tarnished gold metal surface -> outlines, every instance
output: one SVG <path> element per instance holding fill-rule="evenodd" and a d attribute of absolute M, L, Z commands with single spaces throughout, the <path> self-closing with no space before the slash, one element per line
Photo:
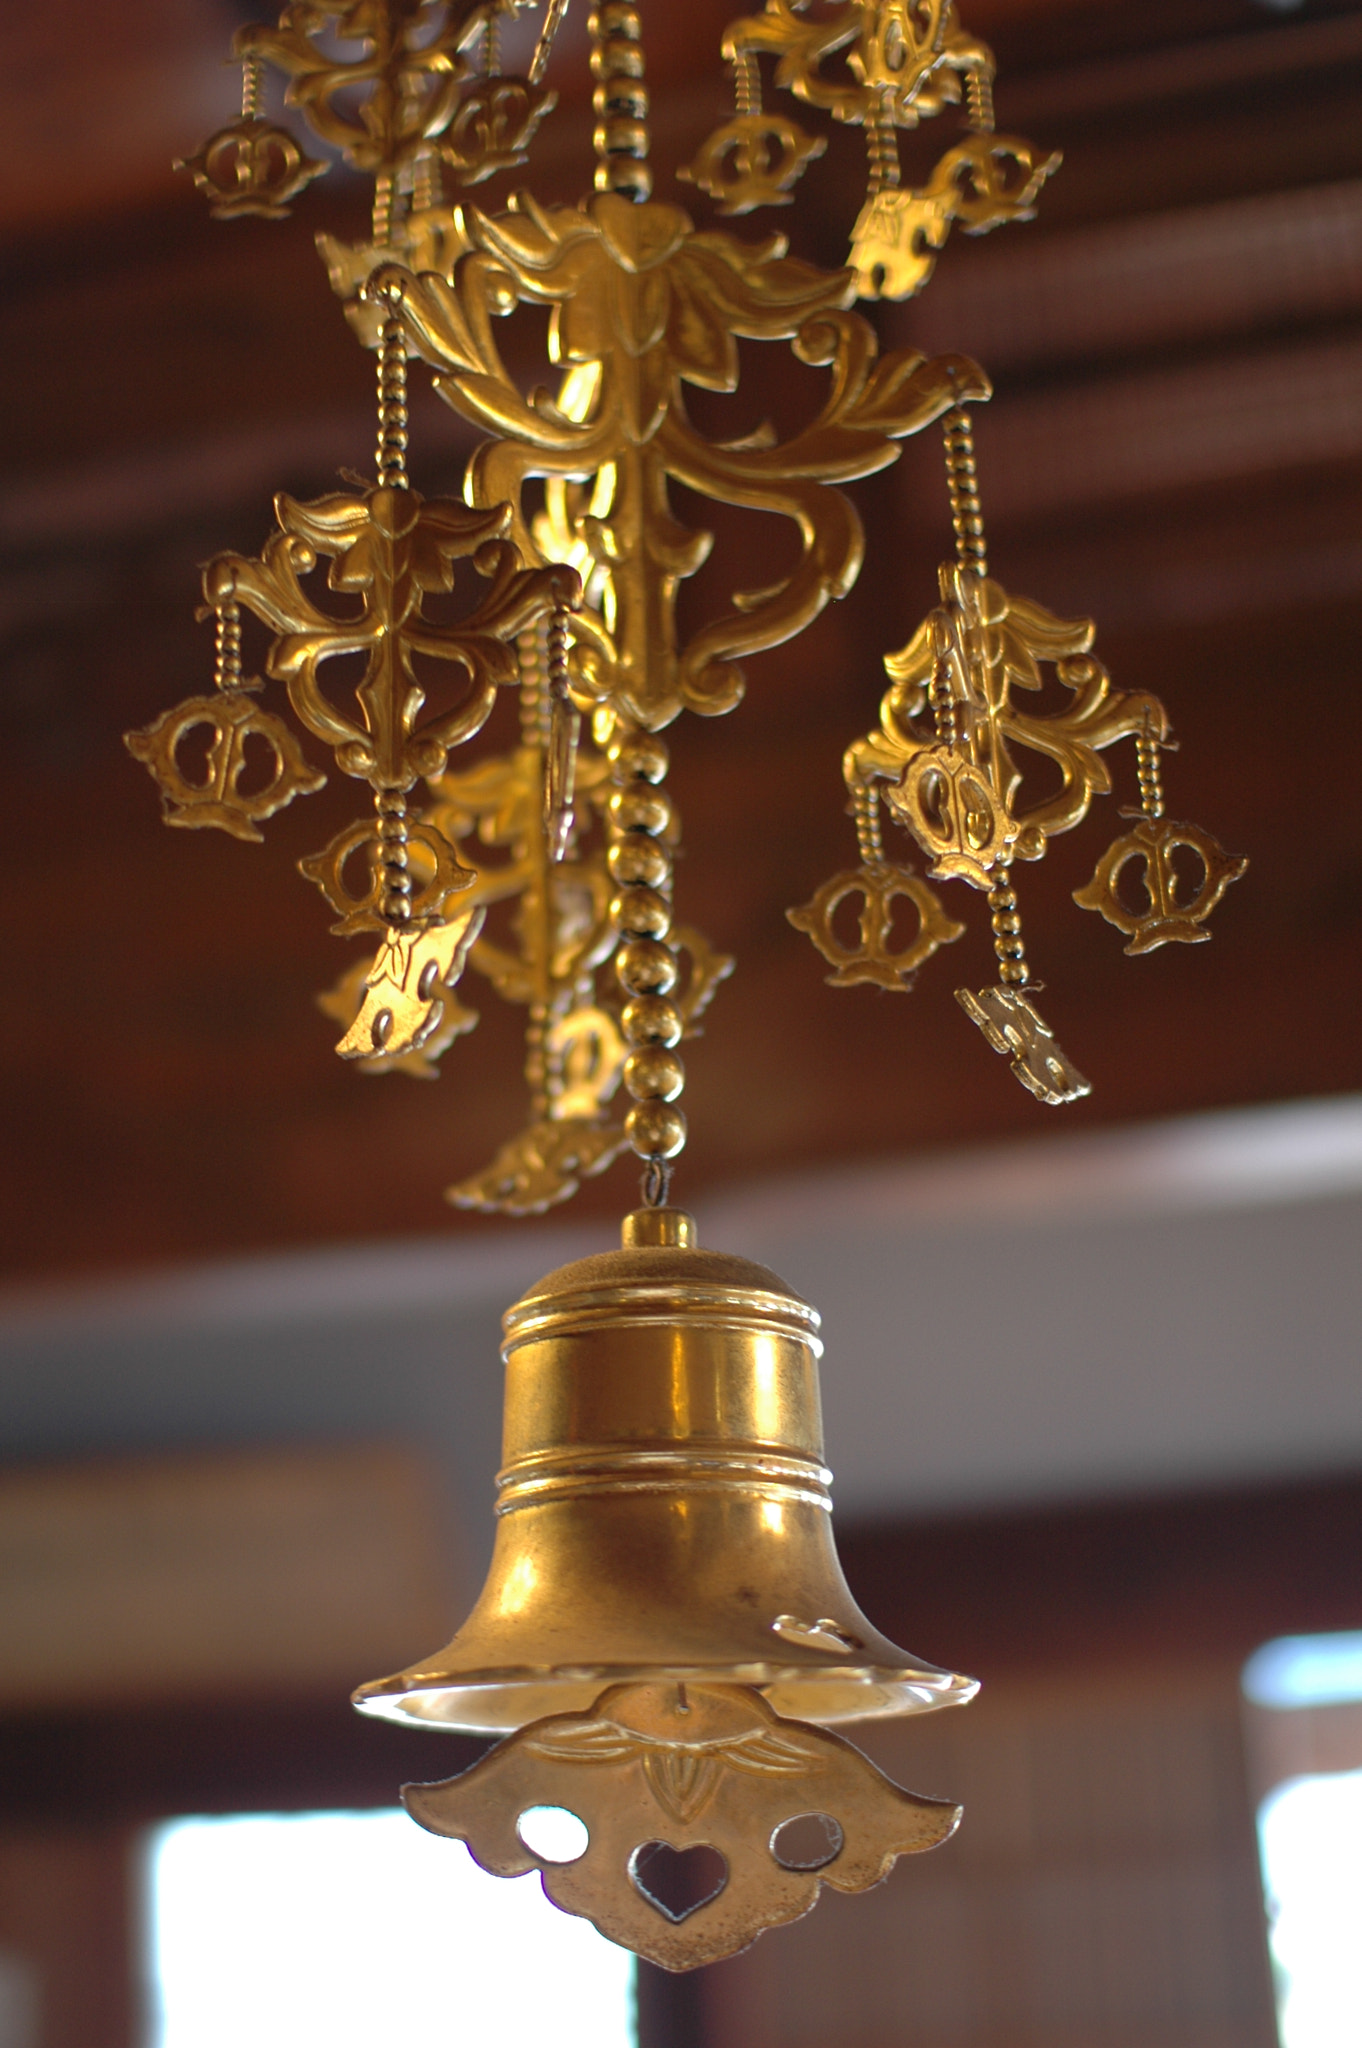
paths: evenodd
<path fill-rule="evenodd" d="M 833 1548 L 819 1400 L 817 1314 L 762 1266 L 694 1247 L 692 1226 L 660 1232 L 649 1211 L 621 1249 L 556 1270 L 505 1315 L 506 1399 L 496 1547 L 486 1587 L 470 1619 L 440 1654 L 355 1695 L 366 1712 L 488 1733 L 505 1733 L 548 1714 L 586 1710 L 605 1685 L 680 1682 L 755 1685 L 777 1712 L 831 1724 L 940 1706 L 972 1697 L 974 1681 L 918 1662 L 880 1635 L 854 1604 Z"/>
<path fill-rule="evenodd" d="M 506 1878 L 539 1869 L 546 1896 L 566 1911 L 586 1917 L 606 1936 L 670 1970 L 685 1970 L 738 1952 L 767 1928 L 798 1918 L 813 1906 L 823 1882 L 849 1893 L 879 1884 L 900 1855 L 931 1849 L 955 1832 L 961 1808 L 901 1790 L 843 1738 L 802 1722 L 779 1718 L 751 1688 L 658 1683 L 612 1686 L 583 1711 L 535 1721 L 454 1780 L 403 1787 L 407 1811 L 433 1832 L 465 1841 L 481 1867 Z M 547 1806 L 565 1809 L 586 1824 L 589 1846 L 572 1861 L 551 1861 L 529 1849 L 517 1829 L 521 1816 Z M 697 1885 L 683 1867 L 688 1859 L 702 1863 Z"/>
<path fill-rule="evenodd" d="M 791 639 L 852 585 L 864 553 L 860 520 L 836 484 L 870 474 L 895 460 L 897 440 L 923 429 L 962 395 L 987 396 L 987 381 L 969 361 L 896 350 L 882 359 L 869 324 L 848 310 L 851 281 L 787 257 L 778 242 L 750 246 L 720 232 L 698 233 L 681 209 L 602 192 L 579 208 L 541 208 L 526 197 L 499 219 L 468 210 L 471 249 L 448 278 L 378 270 L 372 287 L 389 295 L 447 402 L 490 436 L 473 456 L 466 487 L 471 504 L 513 507 L 509 532 L 526 561 L 543 561 L 542 540 L 581 571 L 588 603 L 575 622 L 574 686 L 584 705 L 602 704 L 627 721 L 658 731 L 685 708 L 711 715 L 729 710 L 743 693 L 740 657 Z M 713 536 L 680 524 L 668 500 L 672 482 L 716 501 L 781 515 L 797 528 L 799 551 L 795 569 L 762 593 L 735 593 L 729 611 L 683 636 L 675 616 L 679 588 L 709 556 Z M 817 418 L 788 438 L 708 439 L 687 417 L 683 387 L 736 391 L 739 337 L 791 341 L 800 359 L 830 369 L 830 394 Z M 550 307 L 550 354 L 565 373 L 555 405 L 525 396 L 500 357 L 488 317 L 518 302 Z M 532 527 L 525 486 L 540 477 L 556 484 L 548 528 Z"/>
<path fill-rule="evenodd" d="M 1013 1073 L 1041 1101 L 1056 1107 L 1086 1097 L 1091 1091 L 1089 1083 L 1064 1055 L 1049 1027 L 1019 988 L 989 987 L 978 991 L 956 990 L 957 1000 L 995 1051 L 1010 1059 Z"/>

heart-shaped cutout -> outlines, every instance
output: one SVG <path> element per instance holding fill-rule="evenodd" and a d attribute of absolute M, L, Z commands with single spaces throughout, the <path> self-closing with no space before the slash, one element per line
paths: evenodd
<path fill-rule="evenodd" d="M 711 1845 L 701 1844 L 679 1850 L 664 1841 L 651 1841 L 634 1850 L 629 1867 L 632 1882 L 644 1900 L 665 1918 L 677 1925 L 719 1896 L 727 1883 L 728 1867 L 724 1856 Z"/>

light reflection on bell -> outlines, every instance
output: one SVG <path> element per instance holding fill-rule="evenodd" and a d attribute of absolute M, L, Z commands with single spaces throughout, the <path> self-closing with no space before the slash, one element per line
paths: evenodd
<path fill-rule="evenodd" d="M 818 1387 L 818 1315 L 763 1266 L 696 1248 L 691 1217 L 665 1208 L 626 1217 L 623 1249 L 578 1261 L 549 1274 L 505 1315 L 504 1467 L 499 1476 L 498 1531 L 487 1583 L 471 1616 L 449 1645 L 428 1662 L 359 1689 L 354 1703 L 370 1715 L 500 1736 L 547 1715 L 584 1710 L 610 1683 L 667 1679 L 757 1686 L 780 1715 L 828 1724 L 966 1702 L 976 1682 L 917 1662 L 875 1631 L 853 1602 L 834 1549 Z"/>

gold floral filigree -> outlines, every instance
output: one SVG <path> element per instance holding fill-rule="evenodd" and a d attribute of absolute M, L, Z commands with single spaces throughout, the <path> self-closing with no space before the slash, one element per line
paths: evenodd
<path fill-rule="evenodd" d="M 290 0 L 276 27 L 250 23 L 237 31 L 233 46 L 236 56 L 271 63 L 288 77 L 287 101 L 299 109 L 318 137 L 343 152 L 348 162 L 361 170 L 391 172 L 443 133 L 458 109 L 461 82 L 471 74 L 464 53 L 495 8 L 495 0 L 439 0 L 436 29 L 430 33 L 432 10 L 425 0 Z M 359 44 L 355 55 L 337 55 L 336 44 Z"/>
<path fill-rule="evenodd" d="M 810 136 L 788 116 L 761 111 L 737 115 L 710 134 L 691 163 L 677 172 L 679 178 L 696 186 L 717 202 L 720 214 L 734 217 L 767 205 L 785 206 L 793 203 L 793 188 L 809 163 L 825 153 L 825 138 Z"/>
<path fill-rule="evenodd" d="M 939 571 L 944 606 L 927 618 L 906 646 L 884 660 L 893 684 L 881 702 L 880 731 L 850 747 L 843 768 L 851 793 L 878 792 L 909 830 L 920 832 L 922 807 L 913 801 L 913 762 L 924 753 L 938 759 L 942 743 L 929 698 L 944 643 L 950 692 L 962 730 L 956 750 L 1009 824 L 988 835 L 988 853 L 973 848 L 980 871 L 968 877 L 986 888 L 988 871 L 1002 858 L 1041 859 L 1049 839 L 1081 823 L 1095 794 L 1109 794 L 1112 782 L 1100 752 L 1119 740 L 1147 730 L 1164 736 L 1168 719 L 1159 701 L 1147 693 L 1118 691 L 1090 651 L 1095 631 L 1090 620 L 1062 620 L 1029 600 L 1010 597 L 1000 584 L 949 562 Z M 1018 753 L 1044 757 L 1058 770 L 1058 787 L 1028 801 Z M 1052 713 L 1032 712 L 1018 694 L 1040 691 L 1043 667 L 1050 665 L 1071 701 Z M 940 861 L 942 836 L 923 834 L 924 850 Z M 969 853 L 968 834 L 961 834 L 960 854 Z"/>
<path fill-rule="evenodd" d="M 1006 223 L 1033 219 L 1039 190 L 1062 162 L 1058 151 L 1039 161 L 1028 142 L 990 134 L 971 135 L 944 154 L 924 188 L 886 188 L 868 198 L 853 228 L 850 258 L 861 297 L 900 300 L 916 294 L 927 283 L 955 222 L 969 234 L 978 236 Z"/>
<path fill-rule="evenodd" d="M 441 994 L 443 1016 L 417 1047 L 400 1054 L 374 1053 L 357 1058 L 353 1063 L 358 1071 L 375 1076 L 396 1073 L 423 1080 L 439 1079 L 439 1060 L 458 1037 L 472 1031 L 479 1022 L 478 1013 L 456 1000 L 450 982 L 445 982 Z M 346 1030 L 358 1015 L 372 963 L 366 958 L 354 962 L 329 990 L 319 993 L 315 1000 L 322 1013 Z M 451 963 L 455 982 L 465 963 L 457 959 Z"/>
<path fill-rule="evenodd" d="M 443 772 L 449 751 L 478 732 L 491 712 L 498 688 L 518 682 L 515 654 L 508 642 L 550 609 L 559 596 L 576 597 L 576 578 L 570 570 L 523 569 L 515 546 L 504 538 L 511 514 L 504 505 L 477 512 L 448 500 L 425 501 L 415 491 L 380 486 L 361 495 L 338 493 L 306 504 L 280 493 L 275 502 L 278 527 L 259 558 L 222 554 L 204 570 L 204 593 L 210 606 L 243 603 L 276 633 L 267 657 L 267 674 L 286 683 L 295 713 L 308 729 L 331 746 L 342 772 L 399 792 Z M 469 557 L 490 586 L 472 615 L 452 626 L 428 616 L 428 600 L 453 589 L 456 561 Z M 421 721 L 426 694 L 414 664 L 416 656 L 461 672 L 466 693 L 454 710 Z M 355 653 L 365 657 L 365 673 L 354 689 L 363 722 L 341 712 L 320 686 L 319 671 L 326 661 Z M 315 568 L 319 557 L 329 558 L 328 588 L 359 601 L 347 616 L 334 616 L 313 600 L 299 580 Z"/>
<path fill-rule="evenodd" d="M 994 1050 L 1010 1060 L 1013 1073 L 1030 1092 L 1049 1106 L 1061 1106 L 1088 1096 L 1092 1088 L 1060 1048 L 1051 1029 L 1020 989 L 995 986 L 976 991 L 957 989 L 957 1000 Z"/>
<path fill-rule="evenodd" d="M 993 76 L 994 62 L 989 48 L 962 30 L 954 0 L 855 0 L 811 15 L 799 0 L 768 0 L 764 13 L 734 21 L 724 35 L 723 52 L 731 60 L 741 54 L 776 58 L 776 84 L 845 123 L 863 125 L 884 111 L 897 127 L 909 128 L 961 100 L 962 80 L 972 72 Z M 828 68 L 841 58 L 841 69 Z"/>
<path fill-rule="evenodd" d="M 584 703 L 605 703 L 628 720 L 656 731 L 686 708 L 711 715 L 731 709 L 743 691 L 740 657 L 787 641 L 849 589 L 861 564 L 864 535 L 855 509 L 835 484 L 872 473 L 896 459 L 896 441 L 921 429 L 962 398 L 988 396 L 987 379 L 968 360 L 895 352 L 880 358 L 872 328 L 848 309 L 852 280 L 786 257 L 779 239 L 748 247 L 721 232 L 697 233 L 682 210 L 658 203 L 636 205 L 605 191 L 580 208 L 543 209 L 527 198 L 502 218 L 465 214 L 472 247 L 449 279 L 391 269 L 378 272 L 371 286 L 390 298 L 453 409 L 493 435 L 474 455 L 466 482 L 470 503 L 512 505 L 511 535 L 527 561 L 539 559 L 524 490 L 534 477 L 561 484 L 560 511 L 595 609 L 576 621 L 575 684 Z M 712 536 L 680 525 L 669 506 L 672 483 L 719 502 L 780 514 L 795 524 L 801 545 L 797 566 L 771 590 L 735 594 L 728 612 L 678 642 L 678 587 L 707 559 Z M 728 444 L 706 439 L 687 417 L 683 387 L 736 391 L 739 337 L 791 341 L 798 359 L 830 370 L 830 390 L 820 415 L 784 442 L 765 430 Z M 551 308 L 550 353 L 566 373 L 557 398 L 523 395 L 500 359 L 490 322 L 522 301 Z"/>
<path fill-rule="evenodd" d="M 485 913 L 479 905 L 458 912 L 450 921 L 423 930 L 389 931 L 362 978 L 360 1006 L 335 1049 L 345 1059 L 367 1060 L 385 1056 L 395 1058 L 421 1050 L 438 1031 L 444 1017 L 444 990 L 458 980 Z"/>

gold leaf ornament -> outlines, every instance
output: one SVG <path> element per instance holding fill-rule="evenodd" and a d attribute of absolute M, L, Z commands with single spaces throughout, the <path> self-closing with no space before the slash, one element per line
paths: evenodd
<path fill-rule="evenodd" d="M 808 135 L 791 117 L 767 111 L 737 115 L 710 134 L 690 165 L 678 170 L 678 177 L 696 186 L 717 202 L 722 216 L 739 216 L 762 206 L 793 204 L 793 188 L 809 163 L 823 154 L 827 144 L 823 138 Z"/>
<path fill-rule="evenodd" d="M 561 1909 L 587 1918 L 608 1937 L 669 1970 L 687 1969 L 739 1952 L 767 1928 L 799 1918 L 814 1905 L 822 1883 L 850 1893 L 879 1884 L 899 1856 L 931 1849 L 955 1832 L 960 1807 L 901 1790 L 845 1739 L 817 1727 L 777 1716 L 757 1692 L 739 1686 L 621 1684 L 604 1691 L 587 1711 L 531 1723 L 459 1776 L 439 1784 L 405 1786 L 402 1797 L 413 1817 L 433 1832 L 463 1840 L 481 1867 L 503 1877 L 539 1869 L 545 1893 Z M 704 1847 L 723 1859 L 717 1886 L 697 1902 L 670 1906 L 648 1889 L 647 1855 L 660 1845 L 675 1858 Z M 585 1823 L 589 1845 L 574 1861 L 552 1861 L 528 1848 L 516 1828 L 521 1815 L 544 1805 L 563 1807 Z M 821 1820 L 815 1852 L 783 1850 L 792 1822 Z"/>
<path fill-rule="evenodd" d="M 968 136 L 944 155 L 923 188 L 886 188 L 868 197 L 853 228 L 849 261 L 856 275 L 860 298 L 902 300 L 918 293 L 930 278 L 953 225 L 959 221 L 967 234 L 980 235 L 1006 223 L 1033 219 L 1039 191 L 1062 161 L 1059 151 L 1039 160 L 1029 144 L 1020 139 L 989 134 Z"/>
<path fill-rule="evenodd" d="M 457 1000 L 447 980 L 441 994 L 443 1013 L 437 1024 L 416 1047 L 396 1056 L 382 1053 L 357 1057 L 353 1063 L 357 1070 L 375 1077 L 397 1072 L 414 1079 L 438 1080 L 440 1059 L 458 1037 L 472 1031 L 480 1021 L 478 1013 Z M 315 1000 L 322 1013 L 347 1031 L 361 1009 L 373 962 L 363 957 L 351 965 L 329 990 L 319 993 Z"/>

